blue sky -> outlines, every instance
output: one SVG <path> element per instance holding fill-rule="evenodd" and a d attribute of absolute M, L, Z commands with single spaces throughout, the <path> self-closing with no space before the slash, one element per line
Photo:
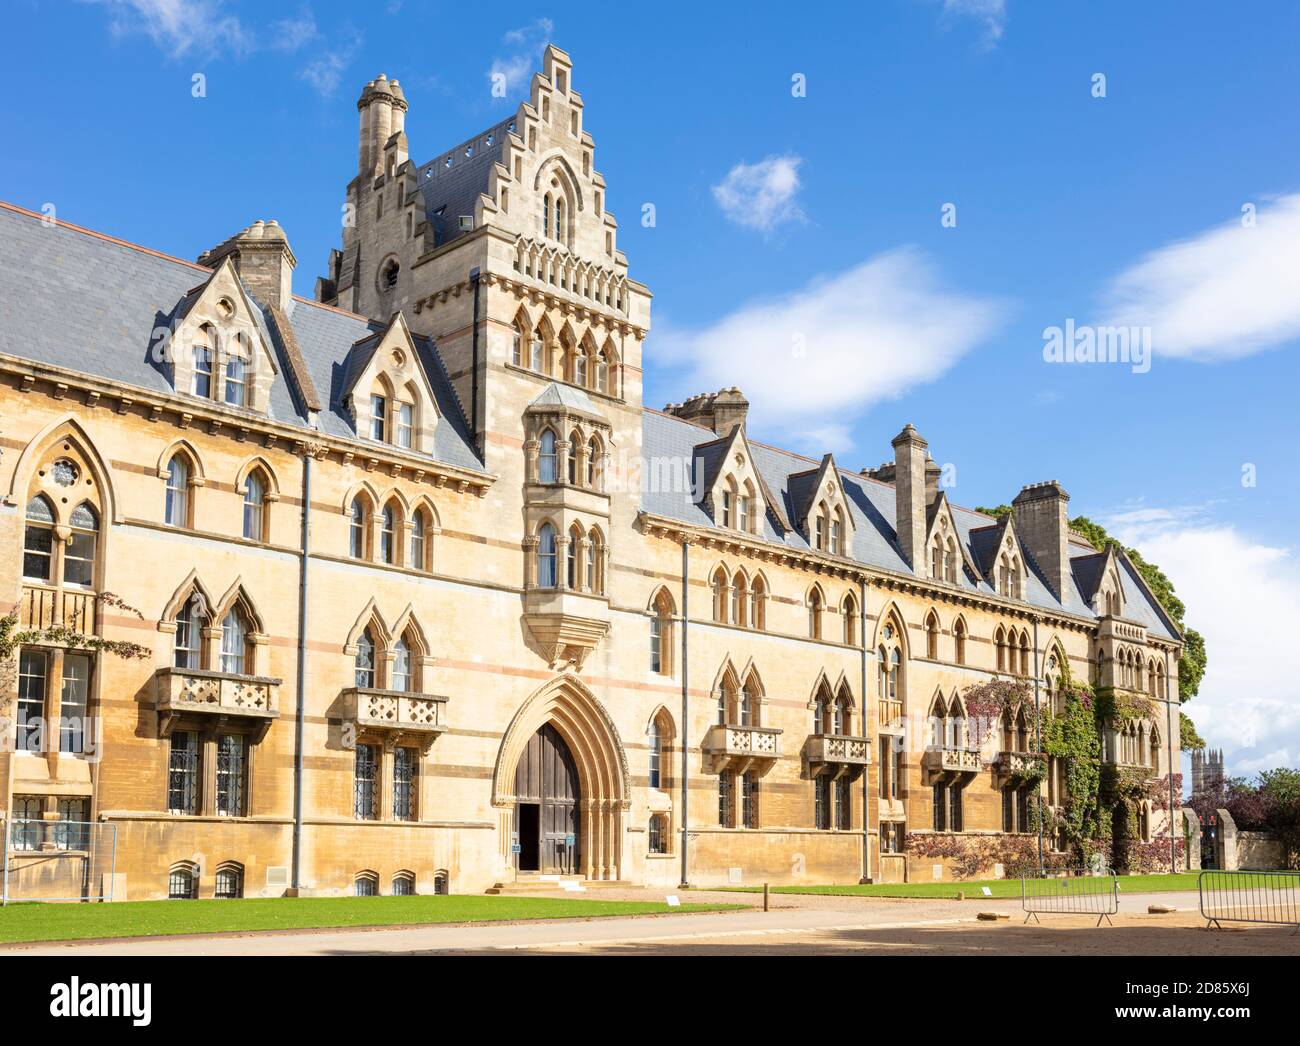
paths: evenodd
<path fill-rule="evenodd" d="M 882 0 L 850 5 L 747 4 L 740 14 L 696 4 L 574 10 L 397 2 L 272 4 L 218 0 L 13 0 L 6 15 L 11 45 L 2 67 L 0 198 L 190 259 L 256 218 L 278 218 L 299 257 L 295 289 L 307 296 L 338 236 L 339 204 L 356 162 L 356 94 L 381 69 L 405 85 L 412 156 L 421 162 L 504 116 L 520 100 L 547 39 L 569 51 L 632 274 L 655 292 L 646 403 L 655 405 L 734 382 L 752 399 L 751 434 L 856 468 L 889 458 L 889 439 L 909 420 L 928 438 L 937 461 L 955 466 L 954 500 L 969 505 L 1009 501 L 1024 483 L 1058 477 L 1072 494 L 1072 510 L 1102 520 L 1169 572 L 1210 646 L 1211 671 L 1190 712 L 1237 773 L 1300 759 L 1300 687 L 1277 661 L 1300 614 L 1298 346 L 1300 331 L 1300 7 L 1276 2 L 1029 2 L 1025 0 Z M 1043 360 L 1044 327 L 1122 322 L 1150 328 L 1154 351 L 1148 373 L 1123 364 L 1053 364 Z M 511 78 L 509 101 L 490 96 L 492 69 Z M 193 75 L 206 77 L 206 97 L 193 97 Z"/>

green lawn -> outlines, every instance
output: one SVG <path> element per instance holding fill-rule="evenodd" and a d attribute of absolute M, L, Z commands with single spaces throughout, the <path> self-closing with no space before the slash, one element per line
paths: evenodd
<path fill-rule="evenodd" d="M 746 906 L 689 904 L 670 908 L 666 903 L 469 895 L 455 896 L 300 898 L 128 902 L 95 904 L 17 903 L 0 909 L 0 943 L 89 939 L 269 930 L 468 923 L 520 920 L 582 918 L 726 910 Z"/>
<path fill-rule="evenodd" d="M 1022 885 L 1019 879 L 996 880 L 954 881 L 897 884 L 780 886 L 771 888 L 773 893 L 838 895 L 849 896 L 954 899 L 960 891 L 968 898 L 985 898 L 982 887 L 988 887 L 993 898 L 1020 898 Z M 1198 888 L 1198 873 L 1119 876 L 1120 894 L 1155 892 L 1193 891 Z M 737 887 L 728 889 L 741 892 L 761 892 L 761 887 Z"/>

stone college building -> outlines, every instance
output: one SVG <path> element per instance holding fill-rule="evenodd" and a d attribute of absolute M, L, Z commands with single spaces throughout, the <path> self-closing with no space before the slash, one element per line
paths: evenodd
<path fill-rule="evenodd" d="M 932 833 L 1029 833 L 1029 790 L 1013 770 L 1035 742 L 1011 715 L 981 754 L 969 742 L 963 691 L 992 678 L 1021 679 L 1046 702 L 1065 675 L 1149 693 L 1157 714 L 1106 736 L 1106 760 L 1164 775 L 1180 756 L 1164 699 L 1176 693 L 1181 637 L 1122 553 L 1098 553 L 1068 526 L 1067 495 L 1055 481 L 1024 486 L 1001 522 L 950 502 L 922 435 L 902 425 L 887 464 L 858 473 L 750 440 L 743 393 L 728 387 L 656 411 L 642 404 L 651 291 L 630 276 L 568 56 L 553 46 L 514 115 L 420 164 L 409 157 L 403 88 L 381 74 L 359 96 L 358 171 L 346 188 L 346 222 L 311 301 L 290 293 L 295 254 L 276 221 L 256 221 L 190 263 L 3 204 L 0 238 L 0 607 L 23 633 L 3 682 L 0 799 L 10 866 L 38 889 L 124 898 L 479 892 L 536 874 L 660 886 L 950 878 L 950 863 L 913 854 L 907 842 Z M 1056 770 L 1032 789 L 1057 802 Z"/>

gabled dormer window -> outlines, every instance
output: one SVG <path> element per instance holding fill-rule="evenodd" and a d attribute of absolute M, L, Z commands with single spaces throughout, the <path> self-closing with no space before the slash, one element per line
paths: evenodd
<path fill-rule="evenodd" d="M 397 405 L 395 442 L 397 446 L 407 449 L 413 448 L 415 424 L 415 409 L 413 404 L 402 402 Z"/>
<path fill-rule="evenodd" d="M 229 405 L 242 407 L 247 405 L 246 365 L 244 360 L 237 356 L 231 356 L 227 361 L 225 369 L 225 402 Z"/>
<path fill-rule="evenodd" d="M 370 438 L 379 441 L 385 441 L 386 435 L 387 401 L 386 397 L 374 393 L 370 398 L 369 433 Z"/>

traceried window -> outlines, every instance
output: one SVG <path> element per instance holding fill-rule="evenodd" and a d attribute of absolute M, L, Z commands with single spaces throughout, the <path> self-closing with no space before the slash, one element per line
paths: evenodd
<path fill-rule="evenodd" d="M 266 490 L 265 482 L 258 470 L 254 469 L 247 476 L 244 486 L 243 513 L 243 535 L 247 540 L 264 541 L 266 504 L 265 498 Z"/>
<path fill-rule="evenodd" d="M 223 620 L 222 627 L 221 672 L 228 674 L 246 674 L 250 666 L 250 625 L 247 617 L 240 607 L 236 606 L 229 611 Z"/>
<path fill-rule="evenodd" d="M 170 460 L 167 467 L 165 510 L 165 521 L 168 526 L 186 528 L 190 522 L 189 502 L 190 494 L 190 469 L 188 463 L 182 455 L 176 454 Z"/>
<path fill-rule="evenodd" d="M 28 579 L 47 582 L 52 580 L 54 512 L 51 503 L 42 495 L 38 495 L 29 502 L 26 511 L 26 524 L 24 537 L 23 576 Z"/>
<path fill-rule="evenodd" d="M 373 636 L 368 626 L 362 633 L 357 642 L 357 651 L 355 657 L 354 672 L 355 686 L 364 689 L 372 689 L 376 687 L 376 648 Z"/>

